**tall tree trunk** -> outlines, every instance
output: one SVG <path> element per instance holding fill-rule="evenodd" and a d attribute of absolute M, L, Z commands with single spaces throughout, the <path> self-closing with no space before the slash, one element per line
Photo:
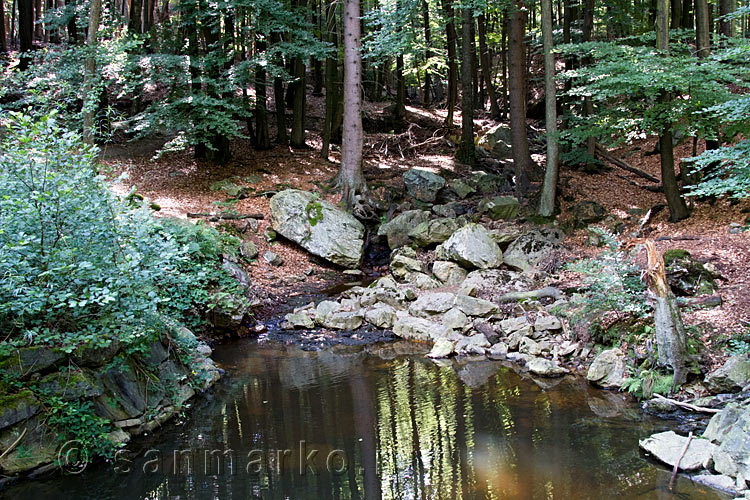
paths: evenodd
<path fill-rule="evenodd" d="M 93 87 L 93 83 L 96 78 L 96 72 L 97 34 L 100 21 L 102 6 L 101 0 L 91 0 L 90 7 L 87 42 L 86 44 L 88 53 L 86 58 L 85 69 L 83 95 L 83 140 L 88 144 L 93 144 L 95 136 L 94 130 L 94 121 L 98 106 L 99 96 L 94 94 Z"/>
<path fill-rule="evenodd" d="M 471 8 L 462 8 L 462 34 L 461 47 L 462 51 L 461 72 L 461 78 L 462 96 L 461 101 L 462 123 L 461 143 L 456 155 L 458 160 L 466 165 L 473 166 L 475 162 L 475 158 L 476 154 L 474 142 L 473 124 L 474 92 L 472 74 L 472 53 L 473 39 L 471 35 L 471 30 L 473 23 L 473 16 Z"/>
<path fill-rule="evenodd" d="M 71 19 L 68 21 L 67 26 L 68 41 L 72 44 L 77 44 L 79 39 L 77 27 L 76 18 L 74 11 L 71 11 Z M 74 4 L 74 0 L 65 0 L 66 7 Z"/>
<path fill-rule="evenodd" d="M 43 15 L 43 0 L 34 0 L 34 35 L 37 41 L 42 41 L 44 37 L 43 23 L 41 22 Z"/>
<path fill-rule="evenodd" d="M 506 7 L 502 13 L 501 40 L 501 61 L 503 109 L 503 115 L 507 118 L 509 115 L 508 74 L 507 75 L 508 57 L 508 48 L 507 44 L 508 34 L 508 8 Z"/>
<path fill-rule="evenodd" d="M 710 44 L 710 30 L 709 12 L 707 0 L 695 0 L 695 26 L 696 40 L 697 56 L 700 58 L 705 58 L 709 56 L 711 51 Z"/>
<path fill-rule="evenodd" d="M 480 52 L 480 58 L 482 74 L 484 78 L 484 82 L 487 89 L 487 93 L 490 103 L 490 107 L 491 117 L 496 120 L 501 120 L 501 112 L 492 80 L 491 63 L 489 51 L 487 46 L 486 35 L 486 19 L 484 14 L 480 14 L 477 19 L 478 27 L 478 36 Z"/>
<path fill-rule="evenodd" d="M 394 117 L 399 127 L 403 126 L 406 118 L 405 101 L 406 92 L 404 72 L 404 58 L 402 54 L 398 54 L 396 61 L 396 104 L 394 112 Z"/>
<path fill-rule="evenodd" d="M 450 0 L 441 0 L 442 4 L 443 14 L 446 21 L 446 31 L 448 62 L 448 91 L 447 114 L 445 125 L 449 127 L 453 126 L 454 109 L 457 101 L 457 76 L 456 43 L 457 36 L 455 28 L 454 13 Z"/>
<path fill-rule="evenodd" d="M 0 53 L 5 53 L 7 49 L 6 31 L 5 16 L 4 1 L 0 0 Z"/>
<path fill-rule="evenodd" d="M 27 69 L 31 63 L 32 57 L 31 51 L 33 50 L 32 42 L 33 38 L 33 0 L 18 0 L 18 22 L 19 44 L 19 70 L 23 71 Z"/>
<path fill-rule="evenodd" d="M 361 87 L 362 81 L 360 48 L 361 42 L 360 13 L 360 0 L 345 0 L 343 17 L 344 31 L 344 79 L 343 92 L 344 108 L 341 164 L 338 176 L 338 186 L 342 191 L 342 199 L 350 210 L 354 206 L 357 194 L 367 191 L 362 169 L 363 128 L 361 114 Z"/>
<path fill-rule="evenodd" d="M 255 88 L 256 92 L 255 103 L 255 132 L 254 145 L 256 150 L 265 150 L 270 149 L 271 145 L 267 116 L 267 75 L 263 65 L 258 65 L 255 74 Z M 264 53 L 267 45 L 265 40 L 259 40 L 256 44 L 256 53 Z"/>
<path fill-rule="evenodd" d="M 670 29 L 678 29 L 681 27 L 682 19 L 682 12 L 683 0 L 671 0 L 671 20 Z"/>
<path fill-rule="evenodd" d="M 321 158 L 328 159 L 329 148 L 332 137 L 336 107 L 339 100 L 338 65 L 338 50 L 336 50 L 333 56 L 325 59 L 325 117 L 323 125 L 323 140 L 321 152 Z M 337 49 L 338 41 L 336 31 L 336 10 L 337 2 L 332 2 L 327 6 L 326 13 L 326 17 L 325 40 Z"/>
<path fill-rule="evenodd" d="M 555 75 L 555 57 L 553 51 L 553 40 L 552 9 L 551 0 L 541 0 L 542 29 L 544 52 L 545 82 L 545 110 L 547 141 L 547 154 L 546 167 L 538 214 L 548 218 L 554 211 L 556 188 L 558 173 L 558 156 L 557 125 Z"/>
<path fill-rule="evenodd" d="M 294 87 L 292 117 L 292 124 L 290 144 L 292 147 L 301 148 L 307 147 L 305 140 L 306 91 L 306 70 L 304 60 L 298 57 L 294 61 L 294 75 L 297 81 Z"/>
<path fill-rule="evenodd" d="M 274 91 L 275 109 L 277 129 L 276 143 L 281 144 L 288 144 L 288 138 L 284 100 L 284 86 L 282 78 L 278 77 L 274 77 Z"/>
<path fill-rule="evenodd" d="M 128 26 L 128 30 L 132 33 L 138 34 L 142 33 L 142 20 L 143 0 L 131 0 L 130 7 L 130 20 Z"/>
<path fill-rule="evenodd" d="M 476 36 L 475 29 L 475 24 L 473 18 L 473 12 L 472 15 L 472 21 L 470 25 L 470 37 L 469 35 L 470 45 L 471 69 L 473 89 L 473 107 L 480 110 L 483 106 L 483 101 L 481 100 L 481 96 L 479 72 L 479 66 L 475 41 Z"/>
<path fill-rule="evenodd" d="M 524 41 L 526 25 L 526 9 L 522 0 L 514 0 L 513 5 L 509 6 L 510 19 L 508 24 L 509 38 L 508 54 L 510 117 L 512 152 L 516 176 L 516 187 L 519 195 L 525 194 L 528 190 L 530 183 L 529 177 L 533 171 L 534 166 L 530 153 L 526 124 L 526 88 L 525 75 L 527 74 Z"/>
<path fill-rule="evenodd" d="M 734 36 L 734 21 L 726 19 L 726 16 L 735 10 L 735 0 L 719 0 L 719 15 L 721 16 L 719 22 L 719 31 L 723 38 L 722 44 L 726 45 L 726 39 L 730 38 Z"/>
<path fill-rule="evenodd" d="M 431 34 L 430 25 L 429 8 L 427 0 L 422 0 L 422 6 L 424 30 L 425 42 L 426 47 L 425 52 L 425 62 L 428 63 L 432 57 L 431 44 Z M 428 66 L 425 71 L 423 97 L 423 105 L 428 107 L 431 102 L 432 82 L 430 70 Z"/>

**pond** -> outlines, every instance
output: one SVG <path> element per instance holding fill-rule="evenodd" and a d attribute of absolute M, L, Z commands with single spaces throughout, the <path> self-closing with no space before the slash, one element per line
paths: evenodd
<path fill-rule="evenodd" d="M 673 493 L 668 488 L 671 472 L 641 456 L 636 442 L 652 432 L 668 428 L 670 423 L 642 416 L 635 404 L 622 394 L 597 390 L 579 378 L 533 380 L 496 361 L 449 361 L 436 363 L 415 352 L 415 345 L 401 342 L 363 346 L 339 346 L 312 352 L 278 342 L 247 339 L 218 346 L 213 357 L 228 373 L 206 398 L 199 398 L 181 425 L 169 424 L 155 435 L 139 439 L 110 462 L 92 465 L 79 474 L 60 474 L 21 483 L 0 494 L 13 499 L 71 498 L 124 499 L 243 499 L 247 498 L 332 499 L 500 499 L 505 498 L 618 499 L 700 499 L 726 498 L 684 477 L 678 477 Z"/>

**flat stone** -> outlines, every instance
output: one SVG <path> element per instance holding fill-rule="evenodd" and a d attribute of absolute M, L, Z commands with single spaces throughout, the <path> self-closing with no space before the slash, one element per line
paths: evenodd
<path fill-rule="evenodd" d="M 446 285 L 457 285 L 464 281 L 467 276 L 468 272 L 457 264 L 449 261 L 434 261 L 432 268 L 432 272 L 436 278 Z"/>
<path fill-rule="evenodd" d="M 283 265 L 283 259 L 276 253 L 269 250 L 264 253 L 263 257 L 265 261 L 269 264 L 273 266 L 279 266 Z"/>
<path fill-rule="evenodd" d="M 390 305 L 381 303 L 369 310 L 365 314 L 365 320 L 369 323 L 379 328 L 386 329 L 391 328 L 396 320 L 396 310 Z"/>
<path fill-rule="evenodd" d="M 414 340 L 426 342 L 434 342 L 441 338 L 447 337 L 450 329 L 438 323 L 426 319 L 413 317 L 408 315 L 397 319 L 393 327 L 394 334 L 402 338 L 409 340 Z"/>
<path fill-rule="evenodd" d="M 499 196 L 491 199 L 486 199 L 479 203 L 478 209 L 480 213 L 486 213 L 492 220 L 509 219 L 516 217 L 519 211 L 519 203 L 516 197 L 510 196 Z"/>
<path fill-rule="evenodd" d="M 524 316 L 517 317 L 512 317 L 505 319 L 500 322 L 500 327 L 506 334 L 510 334 L 514 332 L 522 329 L 529 326 L 528 319 Z"/>
<path fill-rule="evenodd" d="M 40 411 L 40 405 L 37 399 L 30 390 L 25 390 L 15 394 L 5 395 L 0 398 L 0 429 L 6 428 L 33 416 Z"/>
<path fill-rule="evenodd" d="M 458 225 L 454 219 L 446 218 L 439 218 L 420 223 L 409 232 L 409 236 L 418 246 L 423 247 L 444 242 L 458 229 Z"/>
<path fill-rule="evenodd" d="M 487 349 L 491 347 L 490 343 L 484 335 L 480 334 L 462 337 L 455 345 L 455 351 L 457 354 L 470 355 L 481 355 L 485 354 Z"/>
<path fill-rule="evenodd" d="M 411 241 L 409 234 L 411 230 L 430 219 L 430 212 L 422 210 L 412 210 L 401 213 L 390 221 L 379 226 L 377 234 L 380 236 L 386 236 L 388 244 L 392 250 L 409 244 Z"/>
<path fill-rule="evenodd" d="M 446 184 L 445 178 L 423 169 L 413 168 L 403 174 L 403 182 L 409 194 L 422 202 L 431 203 L 435 201 L 438 193 Z"/>
<path fill-rule="evenodd" d="M 459 179 L 455 179 L 449 182 L 450 189 L 461 199 L 464 199 L 471 194 L 475 192 L 475 189 L 465 182 Z"/>
<path fill-rule="evenodd" d="M 737 392 L 750 385 L 750 358 L 746 355 L 736 355 L 731 357 L 719 368 L 708 374 L 705 379 L 705 384 L 708 389 L 715 393 L 720 393 Z"/>
<path fill-rule="evenodd" d="M 453 330 L 463 331 L 466 330 L 470 323 L 469 319 L 460 309 L 453 307 L 443 314 L 442 319 L 442 324 Z"/>
<path fill-rule="evenodd" d="M 298 328 L 305 329 L 313 329 L 315 325 L 314 321 L 307 314 L 301 313 L 290 313 L 285 316 L 285 325 L 281 325 L 286 329 L 294 329 Z"/>
<path fill-rule="evenodd" d="M 561 234 L 558 230 L 542 229 L 537 230 L 533 230 L 523 234 L 512 243 L 510 245 L 504 254 L 504 260 L 506 265 L 525 272 L 531 270 L 553 251 L 557 248 L 558 244 L 562 238 Z"/>
<path fill-rule="evenodd" d="M 562 328 L 562 325 L 560 321 L 557 317 L 549 315 L 539 315 L 536 319 L 534 325 L 534 329 L 540 331 L 558 330 Z"/>
<path fill-rule="evenodd" d="M 507 355 L 509 350 L 508 345 L 504 342 L 499 342 L 493 345 L 492 345 L 487 354 L 492 359 L 504 359 Z"/>
<path fill-rule="evenodd" d="M 688 438 L 679 435 L 672 431 L 654 434 L 647 438 L 639 441 L 639 447 L 660 461 L 672 467 L 680 458 L 679 470 L 690 471 L 706 468 L 709 464 L 713 453 L 718 447 L 705 439 L 693 437 L 682 459 L 680 456 L 687 442 Z"/>
<path fill-rule="evenodd" d="M 568 373 L 566 369 L 559 366 L 556 362 L 542 358 L 536 357 L 528 359 L 527 363 L 527 367 L 530 372 L 536 375 L 544 377 L 557 377 Z"/>
<path fill-rule="evenodd" d="M 0 362 L 0 372 L 4 371 L 22 378 L 45 370 L 64 358 L 63 354 L 50 348 L 43 346 L 33 346 L 13 350 L 6 359 Z"/>
<path fill-rule="evenodd" d="M 454 343 L 446 338 L 436 340 L 431 351 L 425 357 L 436 359 L 445 358 L 450 356 L 454 351 Z"/>
<path fill-rule="evenodd" d="M 486 317 L 499 311 L 498 306 L 491 302 L 486 300 L 473 297 L 466 295 L 459 294 L 455 296 L 454 305 L 468 316 L 473 316 Z"/>
<path fill-rule="evenodd" d="M 440 292 L 438 293 L 426 293 L 418 297 L 409 307 L 409 312 L 412 316 L 421 317 L 427 317 L 445 312 L 449 310 L 453 307 L 454 296 L 452 293 Z"/>
<path fill-rule="evenodd" d="M 703 484 L 712 488 L 724 491 L 733 495 L 741 493 L 739 492 L 734 479 L 726 475 L 719 475 L 707 473 L 705 474 L 699 474 L 691 476 L 691 479 L 698 483 Z"/>

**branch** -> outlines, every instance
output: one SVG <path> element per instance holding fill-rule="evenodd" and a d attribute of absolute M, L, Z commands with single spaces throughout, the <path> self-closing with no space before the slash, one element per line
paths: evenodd
<path fill-rule="evenodd" d="M 209 218 L 213 220 L 229 220 L 256 219 L 264 220 L 264 215 L 259 213 L 247 214 L 226 214 L 204 213 L 194 213 L 188 212 L 187 215 L 188 218 Z"/>
<path fill-rule="evenodd" d="M 687 403 L 678 401 L 673 399 L 667 398 L 659 394 L 654 394 L 654 397 L 670 404 L 676 406 L 693 411 L 701 413 L 713 414 L 719 413 L 723 410 L 710 408 L 701 407 Z"/>
<path fill-rule="evenodd" d="M 677 475 L 679 469 L 679 465 L 682 459 L 686 453 L 692 440 L 694 432 L 690 431 L 686 444 L 682 450 L 680 455 L 674 466 L 672 474 L 669 485 L 669 490 L 672 491 L 674 484 L 675 479 Z"/>
<path fill-rule="evenodd" d="M 495 302 L 502 303 L 516 302 L 523 300 L 545 298 L 552 298 L 556 300 L 562 298 L 563 296 L 562 292 L 558 289 L 553 287 L 545 287 L 540 289 L 521 292 L 510 292 L 499 297 Z"/>
<path fill-rule="evenodd" d="M 26 426 L 24 429 L 17 439 L 1 454 L 0 455 L 0 459 L 4 458 L 7 455 L 14 449 L 15 449 L 22 440 L 25 435 L 27 431 L 27 430 Z"/>
<path fill-rule="evenodd" d="M 659 179 L 644 171 L 630 165 L 624 161 L 611 155 L 601 144 L 595 144 L 595 150 L 597 154 L 614 165 L 625 170 L 635 174 L 657 184 L 660 182 Z"/>
<path fill-rule="evenodd" d="M 623 175 L 616 174 L 617 177 L 626 181 L 632 185 L 650 192 L 654 192 L 659 193 L 663 192 L 663 188 L 662 184 L 654 185 L 646 185 L 640 184 L 630 179 Z"/>

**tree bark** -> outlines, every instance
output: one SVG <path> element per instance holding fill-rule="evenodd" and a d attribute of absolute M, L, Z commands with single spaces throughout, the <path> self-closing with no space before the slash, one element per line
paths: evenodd
<path fill-rule="evenodd" d="M 512 151 L 516 176 L 516 187 L 519 195 L 523 195 L 528 191 L 530 183 L 529 176 L 534 167 L 530 154 L 526 125 L 526 103 L 525 86 L 526 64 L 524 39 L 526 26 L 526 9 L 522 0 L 514 0 L 513 5 L 509 6 L 510 12 L 510 17 L 508 25 L 509 36 L 508 59 L 510 106 L 510 116 Z"/>
<path fill-rule="evenodd" d="M 448 128 L 453 126 L 454 109 L 457 101 L 457 77 L 456 44 L 457 35 L 455 30 L 454 13 L 450 0 L 441 0 L 442 4 L 443 14 L 446 21 L 446 31 L 448 62 L 448 92 L 447 113 L 445 124 Z"/>
<path fill-rule="evenodd" d="M 263 66 L 258 65 L 255 74 L 255 87 L 256 91 L 255 106 L 255 135 L 254 146 L 256 150 L 266 150 L 271 148 L 271 143 L 268 125 L 267 114 L 267 100 L 266 96 L 267 82 L 267 75 Z M 259 54 L 266 50 L 266 40 L 259 40 L 256 45 L 256 49 Z"/>
<path fill-rule="evenodd" d="M 4 1 L 0 0 L 0 53 L 5 53 L 7 49 L 6 31 L 5 22 L 5 18 Z"/>
<path fill-rule="evenodd" d="M 96 77 L 96 68 L 97 34 L 100 21 L 102 5 L 101 0 L 91 0 L 90 5 L 88 32 L 86 47 L 88 53 L 86 58 L 85 69 L 83 95 L 83 139 L 86 144 L 94 144 L 94 120 L 97 109 L 98 96 L 94 96 L 93 83 Z"/>
<path fill-rule="evenodd" d="M 354 207 L 356 195 L 367 191 L 362 169 L 363 128 L 361 114 L 361 89 L 362 81 L 360 48 L 361 44 L 360 11 L 360 0 L 345 0 L 343 17 L 344 31 L 344 77 L 343 94 L 344 106 L 341 166 L 338 177 L 338 186 L 342 191 L 342 199 L 348 208 Z"/>
<path fill-rule="evenodd" d="M 394 112 L 394 117 L 399 127 L 403 126 L 406 118 L 405 101 L 406 90 L 405 86 L 404 69 L 404 58 L 402 54 L 398 54 L 396 62 L 396 104 Z"/>
<path fill-rule="evenodd" d="M 128 30 L 132 33 L 138 34 L 142 33 L 142 20 L 143 0 L 131 0 L 130 7 L 130 20 L 128 26 Z"/>
<path fill-rule="evenodd" d="M 461 142 L 456 156 L 459 161 L 470 166 L 474 166 L 476 154 L 474 142 L 473 123 L 474 92 L 472 74 L 472 69 L 473 39 L 471 35 L 471 28 L 473 24 L 473 17 L 471 8 L 462 8 L 462 37 L 461 46 L 462 50 L 461 77 L 462 97 L 461 101 L 462 125 Z"/>
<path fill-rule="evenodd" d="M 542 29 L 544 52 L 545 82 L 545 110 L 547 141 L 547 154 L 546 167 L 538 214 L 544 217 L 550 217 L 554 211 L 557 179 L 558 175 L 558 157 L 557 128 L 555 75 L 555 57 L 553 51 L 553 40 L 552 9 L 551 0 L 541 0 L 542 18 Z"/>
<path fill-rule="evenodd" d="M 671 20 L 670 29 L 680 29 L 682 22 L 682 12 L 683 0 L 671 0 Z"/>
<path fill-rule="evenodd" d="M 323 126 L 321 157 L 327 160 L 333 131 L 335 110 L 339 99 L 338 66 L 338 50 L 336 50 L 334 55 L 325 60 L 325 116 Z M 337 48 L 338 44 L 336 29 L 336 2 L 331 2 L 326 9 L 326 21 L 325 38 L 333 47 Z"/>
<path fill-rule="evenodd" d="M 298 148 L 306 148 L 305 137 L 306 94 L 306 70 L 304 62 L 302 58 L 295 58 L 294 65 L 294 75 L 297 80 L 294 88 L 294 92 L 292 116 L 292 124 L 290 146 Z"/>
<path fill-rule="evenodd" d="M 486 19 L 484 14 L 480 14 L 477 19 L 478 27 L 478 35 L 480 54 L 481 69 L 490 103 L 490 109 L 491 117 L 495 120 L 501 120 L 501 112 L 492 80 L 491 63 L 489 51 L 487 46 L 486 35 Z"/>
<path fill-rule="evenodd" d="M 19 63 L 18 68 L 22 71 L 26 70 L 30 65 L 32 58 L 31 52 L 33 49 L 32 43 L 33 39 L 33 0 L 18 0 L 18 22 L 19 44 Z"/>
<path fill-rule="evenodd" d="M 705 58 L 709 56 L 711 51 L 710 44 L 710 28 L 708 6 L 707 0 L 695 0 L 695 27 L 697 56 L 700 58 Z"/>
<path fill-rule="evenodd" d="M 722 43 L 724 46 L 726 43 L 726 39 L 730 38 L 734 36 L 734 22 L 725 18 L 725 16 L 729 14 L 735 10 L 735 0 L 719 0 L 719 14 L 721 17 L 719 21 L 719 31 L 723 38 Z"/>
<path fill-rule="evenodd" d="M 426 47 L 425 52 L 425 62 L 429 64 L 430 59 L 432 58 L 431 45 L 431 32 L 430 25 L 429 8 L 427 0 L 422 0 L 422 5 L 425 43 Z M 428 107 L 431 102 L 432 82 L 430 70 L 428 66 L 425 71 L 423 93 L 423 105 Z"/>

